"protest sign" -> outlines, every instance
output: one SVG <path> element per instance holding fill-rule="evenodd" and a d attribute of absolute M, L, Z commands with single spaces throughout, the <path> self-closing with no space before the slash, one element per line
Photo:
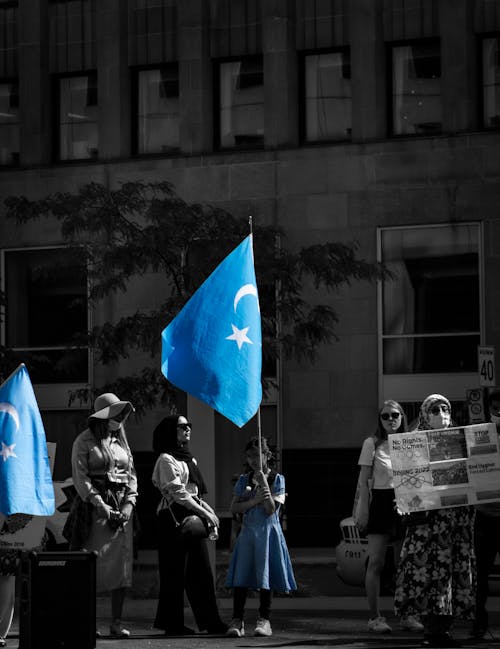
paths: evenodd
<path fill-rule="evenodd" d="M 394 478 L 394 484 L 397 507 L 402 513 L 466 505 L 473 505 L 488 502 L 500 501 L 500 448 L 495 424 L 485 423 L 468 426 L 389 435 L 389 448 Z"/>

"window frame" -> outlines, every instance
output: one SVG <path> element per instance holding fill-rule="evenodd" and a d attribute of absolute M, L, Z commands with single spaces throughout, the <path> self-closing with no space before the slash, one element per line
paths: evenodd
<path fill-rule="evenodd" d="M 55 109 L 53 112 L 53 153 L 52 157 L 54 162 L 60 164 L 72 164 L 92 163 L 99 162 L 99 98 L 98 94 L 96 104 L 98 113 L 96 122 L 97 134 L 97 152 L 95 156 L 79 158 L 62 158 L 60 149 L 61 145 L 61 81 L 64 79 L 69 79 L 94 76 L 96 80 L 96 91 L 98 88 L 98 77 L 97 69 L 91 69 L 82 71 L 66 72 L 52 75 L 52 96 L 54 97 Z"/>
<path fill-rule="evenodd" d="M 484 40 L 491 38 L 496 38 L 500 40 L 500 31 L 476 33 L 477 43 L 476 51 L 477 53 L 477 78 L 478 82 L 477 93 L 477 118 L 480 131 L 493 132 L 500 130 L 500 121 L 498 126 L 486 126 L 484 122 L 484 79 L 483 44 Z"/>
<path fill-rule="evenodd" d="M 302 50 L 297 53 L 299 57 L 298 72 L 299 101 L 298 105 L 299 127 L 299 140 L 302 146 L 318 146 L 339 143 L 352 143 L 352 86 L 351 88 L 351 108 L 350 112 L 351 118 L 350 134 L 345 138 L 330 138 L 322 140 L 307 140 L 307 119 L 306 76 L 306 59 L 310 56 L 341 53 L 349 52 L 349 67 L 351 71 L 350 79 L 352 79 L 352 71 L 351 48 L 349 44 L 344 46 Z"/>
<path fill-rule="evenodd" d="M 476 386 L 478 382 L 478 372 L 466 372 L 394 374 L 384 374 L 383 347 L 385 338 L 383 327 L 383 280 L 377 280 L 377 342 L 378 372 L 378 390 L 380 403 L 389 398 L 402 402 L 411 402 L 420 401 L 433 390 L 432 386 L 439 386 L 439 391 L 452 400 L 459 401 L 464 401 L 466 397 L 465 390 Z M 479 319 L 479 345 L 484 344 L 485 334 L 485 279 L 484 256 L 484 227 L 482 222 L 478 221 L 411 224 L 399 226 L 377 226 L 377 261 L 382 261 L 382 235 L 384 231 L 427 229 L 455 226 L 472 226 L 477 228 L 478 234 Z M 450 335 L 443 332 L 442 336 Z"/>
<path fill-rule="evenodd" d="M 162 157 L 166 157 L 170 158 L 179 156 L 181 152 L 180 133 L 180 125 L 181 113 L 179 105 L 179 147 L 171 152 L 139 152 L 139 80 L 141 72 L 153 70 L 172 69 L 176 68 L 179 85 L 179 103 L 180 101 L 180 70 L 179 61 L 169 62 L 145 65 L 135 65 L 130 67 L 131 79 L 131 148 L 132 156 L 140 158 Z"/>
<path fill-rule="evenodd" d="M 266 129 L 265 124 L 266 120 L 265 109 L 265 97 L 264 58 L 263 54 L 216 58 L 212 60 L 213 70 L 213 113 L 214 117 L 213 130 L 213 149 L 217 152 L 261 151 L 265 149 L 266 143 Z M 238 147 L 227 147 L 221 145 L 221 104 L 220 100 L 221 82 L 221 66 L 226 63 L 242 62 L 244 61 L 260 61 L 262 65 L 263 85 L 263 107 L 264 115 L 263 126 L 264 130 L 262 143 Z"/>
<path fill-rule="evenodd" d="M 387 100 L 386 104 L 387 126 L 388 139 L 395 139 L 440 137 L 445 134 L 443 121 L 441 124 L 441 131 L 434 133 L 394 133 L 394 118 L 393 101 L 394 97 L 393 92 L 394 88 L 393 79 L 393 55 L 395 47 L 410 46 L 420 44 L 437 44 L 440 56 L 441 85 L 443 82 L 443 67 L 442 44 L 442 39 L 438 37 L 423 38 L 399 40 L 386 42 L 386 76 Z M 441 102 L 443 102 L 443 86 L 441 86 Z"/>
<path fill-rule="evenodd" d="M 93 385 L 93 377 L 92 348 L 87 345 L 80 347 L 87 350 L 87 382 L 75 381 L 69 382 L 37 383 L 37 398 L 41 407 L 48 409 L 71 410 L 81 408 L 81 404 L 74 402 L 69 406 L 68 399 L 69 391 L 85 388 Z M 77 247 L 83 248 L 83 245 L 44 245 L 40 246 L 10 247 L 0 247 L 0 288 L 7 298 L 6 289 L 6 254 L 18 252 L 25 253 L 50 250 L 70 249 Z M 11 347 L 13 351 L 59 350 L 68 349 L 68 345 L 51 345 L 49 346 L 25 347 Z M 87 325 L 88 331 L 92 331 L 93 321 L 93 314 L 90 299 L 90 285 L 87 273 L 86 297 L 87 301 Z M 1 309 L 2 316 L 0 324 L 0 344 L 5 346 L 7 325 L 6 317 L 7 305 Z"/>
<path fill-rule="evenodd" d="M 19 77 L 2 77 L 0 80 L 0 85 L 17 84 L 18 96 L 19 101 Z M 17 161 L 13 161 L 11 164 L 1 165 L 0 163 L 0 169 L 9 169 L 18 168 L 20 165 L 20 150 L 17 153 Z M 21 127 L 21 121 L 19 109 L 19 104 L 18 106 L 18 120 L 16 123 L 18 127 L 19 149 L 20 149 Z"/>

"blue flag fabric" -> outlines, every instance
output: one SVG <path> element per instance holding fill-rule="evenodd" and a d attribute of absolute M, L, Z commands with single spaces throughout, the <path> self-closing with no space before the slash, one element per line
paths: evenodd
<path fill-rule="evenodd" d="M 55 506 L 52 479 L 43 424 L 27 369 L 22 363 L 0 388 L 0 512 L 7 516 L 16 513 L 22 513 L 41 516 L 48 516 L 54 513 Z"/>
<path fill-rule="evenodd" d="M 162 332 L 162 372 L 171 383 L 206 403 L 240 427 L 244 425 L 258 410 L 262 397 L 261 375 L 262 363 L 262 342 L 260 313 L 251 234 L 227 256 L 192 296 L 179 313 Z"/>

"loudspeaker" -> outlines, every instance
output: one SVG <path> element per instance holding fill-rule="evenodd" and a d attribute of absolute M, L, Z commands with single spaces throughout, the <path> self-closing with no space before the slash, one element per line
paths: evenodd
<path fill-rule="evenodd" d="M 39 649 L 48 646 L 52 649 L 94 649 L 96 645 L 96 552 L 24 552 L 21 556 L 20 576 L 21 584 L 19 619 L 19 649 Z"/>

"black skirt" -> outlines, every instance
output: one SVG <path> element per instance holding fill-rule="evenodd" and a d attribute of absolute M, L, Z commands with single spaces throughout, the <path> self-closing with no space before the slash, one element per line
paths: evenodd
<path fill-rule="evenodd" d="M 403 539 L 402 516 L 397 513 L 395 501 L 395 494 L 394 489 L 372 489 L 371 501 L 369 511 L 369 517 L 367 530 L 367 534 L 388 534 L 393 539 Z"/>

